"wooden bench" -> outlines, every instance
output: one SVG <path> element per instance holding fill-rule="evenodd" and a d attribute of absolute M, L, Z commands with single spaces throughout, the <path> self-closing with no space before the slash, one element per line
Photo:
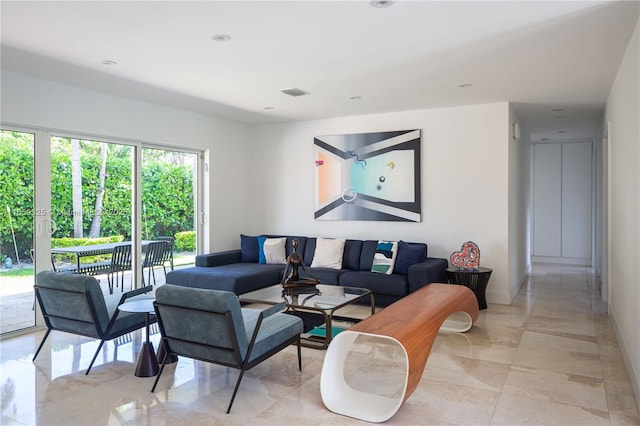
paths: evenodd
<path fill-rule="evenodd" d="M 326 407 L 333 412 L 371 422 L 384 422 L 395 414 L 405 400 L 414 392 L 420 381 L 435 338 L 440 330 L 462 332 L 469 330 L 477 319 L 479 314 L 478 302 L 473 292 L 468 287 L 436 283 L 428 285 L 387 307 L 336 336 L 327 350 L 321 376 L 321 396 Z M 381 360 L 375 358 L 375 353 L 387 353 L 395 351 L 399 359 L 394 361 L 396 366 L 400 363 L 404 369 L 402 381 L 398 390 L 392 394 L 381 391 L 373 386 L 358 389 L 350 384 L 345 374 L 345 363 L 352 350 L 363 342 L 369 348 L 372 354 L 371 358 L 358 365 L 359 378 L 367 375 L 370 383 L 384 383 L 386 371 L 382 371 L 380 379 L 376 380 L 375 364 Z M 458 311 L 465 313 L 465 324 L 459 327 L 447 328 L 442 327 L 445 320 Z"/>

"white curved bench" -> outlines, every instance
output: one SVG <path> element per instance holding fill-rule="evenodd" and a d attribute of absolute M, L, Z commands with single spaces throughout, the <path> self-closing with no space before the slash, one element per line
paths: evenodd
<path fill-rule="evenodd" d="M 403 403 L 415 390 L 421 378 L 434 341 L 439 330 L 464 332 L 470 329 L 478 317 L 479 311 L 477 299 L 471 290 L 463 286 L 435 283 L 426 286 L 339 334 L 332 341 L 325 356 L 321 377 L 321 395 L 326 408 L 335 413 L 371 422 L 384 422 L 395 414 Z M 463 312 L 467 321 L 461 327 L 441 327 L 445 320 L 456 312 Z M 351 356 L 360 356 L 357 362 L 357 372 L 345 371 L 345 366 Z M 368 385 L 354 385 L 358 377 L 366 376 Z M 389 389 L 389 383 L 394 381 L 390 376 L 395 372 L 395 389 Z M 369 353 L 362 357 L 363 348 Z"/>

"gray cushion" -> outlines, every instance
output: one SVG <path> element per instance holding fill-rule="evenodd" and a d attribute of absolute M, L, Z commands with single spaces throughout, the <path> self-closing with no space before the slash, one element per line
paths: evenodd
<path fill-rule="evenodd" d="M 39 288 L 39 293 L 49 318 L 51 328 L 92 337 L 109 339 L 119 335 L 122 330 L 136 329 L 145 325 L 145 314 L 136 313 L 118 312 L 117 318 L 108 334 L 107 329 L 110 319 L 117 311 L 117 303 L 111 304 L 108 308 L 98 281 L 93 277 L 84 275 L 47 271 L 42 271 L 36 275 L 36 282 Z M 95 311 L 95 320 L 91 313 L 90 302 L 93 306 Z M 58 318 L 54 316 L 60 316 L 65 318 Z"/>

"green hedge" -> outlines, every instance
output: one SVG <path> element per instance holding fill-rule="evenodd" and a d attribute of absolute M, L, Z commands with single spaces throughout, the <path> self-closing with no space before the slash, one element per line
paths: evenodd
<path fill-rule="evenodd" d="M 174 245 L 176 251 L 181 252 L 196 252 L 196 235 L 195 231 L 185 231 L 183 232 L 179 232 L 175 234 L 175 241 Z"/>
<path fill-rule="evenodd" d="M 51 244 L 52 248 L 63 248 L 76 246 L 95 245 L 100 244 L 115 243 L 124 241 L 124 236 L 120 235 L 111 236 L 94 238 L 51 238 Z"/>

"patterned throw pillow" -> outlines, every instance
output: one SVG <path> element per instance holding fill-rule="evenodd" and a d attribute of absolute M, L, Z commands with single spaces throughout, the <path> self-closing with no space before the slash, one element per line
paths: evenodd
<path fill-rule="evenodd" d="M 379 241 L 374 256 L 371 272 L 374 272 L 386 274 L 392 274 L 393 272 L 394 266 L 398 248 L 398 241 Z"/>

